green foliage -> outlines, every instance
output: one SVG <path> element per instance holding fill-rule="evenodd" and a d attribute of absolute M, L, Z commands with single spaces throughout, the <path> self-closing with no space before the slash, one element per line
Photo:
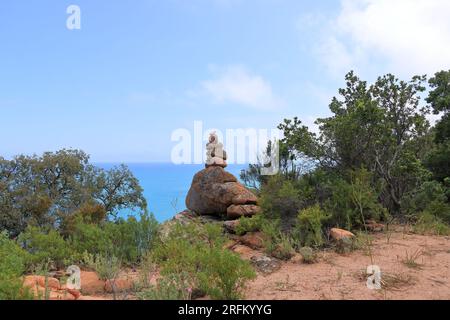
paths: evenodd
<path fill-rule="evenodd" d="M 331 196 L 325 205 L 327 211 L 332 212 L 331 221 L 332 225 L 344 228 L 350 230 L 354 228 L 360 228 L 364 226 L 364 221 L 370 219 L 378 221 L 382 219 L 387 219 L 388 213 L 386 209 L 382 207 L 378 200 L 379 194 L 373 186 L 372 180 L 372 176 L 367 170 L 361 169 L 349 173 L 350 179 L 350 183 L 342 179 L 335 180 L 333 185 L 330 187 L 331 191 Z"/>
<path fill-rule="evenodd" d="M 157 236 L 158 224 L 156 220 L 152 214 L 142 213 L 139 219 L 130 216 L 127 220 L 118 220 L 115 222 L 105 222 L 100 224 L 86 223 L 79 219 L 75 222 L 70 240 L 71 246 L 78 255 L 82 254 L 85 252 L 96 255 L 98 254 L 115 256 L 125 263 L 133 264 L 138 262 L 143 255 L 152 248 Z"/>
<path fill-rule="evenodd" d="M 324 244 L 323 225 L 329 219 L 329 215 L 325 211 L 321 209 L 319 205 L 316 205 L 300 211 L 297 217 L 297 222 L 295 230 L 295 235 L 299 242 L 300 246 L 319 247 Z"/>
<path fill-rule="evenodd" d="M 27 262 L 30 268 L 31 267 L 51 262 L 58 268 L 64 267 L 66 261 L 72 257 L 72 251 L 69 245 L 58 232 L 52 229 L 48 231 L 38 227 L 29 226 L 19 237 L 18 241 L 29 254 L 29 258 Z"/>
<path fill-rule="evenodd" d="M 236 228 L 235 231 L 237 235 L 243 235 L 249 232 L 255 232 L 261 230 L 262 226 L 264 222 L 264 217 L 261 215 L 256 215 L 252 217 L 242 217 L 240 218 Z"/>
<path fill-rule="evenodd" d="M 51 228 L 67 227 L 73 215 L 82 215 L 91 212 L 94 220 L 105 214 L 115 216 L 122 208 L 135 209 L 145 212 L 146 204 L 141 188 L 137 180 L 125 166 L 117 167 L 107 171 L 95 167 L 89 163 L 89 156 L 82 151 L 64 149 L 53 153 L 48 152 L 40 156 L 18 156 L 11 160 L 0 159 L 0 230 L 7 229 L 12 236 L 16 236 L 25 230 L 28 225 Z M 94 211 L 83 208 L 86 204 L 94 207 Z"/>
<path fill-rule="evenodd" d="M 308 264 L 312 264 L 316 262 L 317 261 L 317 257 L 314 251 L 311 247 L 303 247 L 299 249 L 299 252 L 302 257 L 303 257 L 303 261 Z"/>
<path fill-rule="evenodd" d="M 187 276 L 183 274 L 170 274 L 166 276 L 159 279 L 158 280 L 156 285 L 151 285 L 147 288 L 137 294 L 138 298 L 141 300 L 191 300 L 192 294 L 192 288 L 189 283 L 186 282 Z"/>
<path fill-rule="evenodd" d="M 103 227 L 100 225 L 89 223 L 84 223 L 81 219 L 77 219 L 74 224 L 72 233 L 68 240 L 75 253 L 77 254 L 77 260 L 81 259 L 83 253 L 86 252 L 93 255 L 102 254 L 106 254 L 110 255 L 114 250 L 112 242 L 110 238 Z"/>
<path fill-rule="evenodd" d="M 204 226 L 197 224 L 190 224 L 186 225 L 174 224 L 169 233 L 155 248 L 152 252 L 153 259 L 160 267 L 161 273 L 164 277 L 171 277 L 176 274 L 181 276 L 177 281 L 187 287 L 201 290 L 215 299 L 234 299 L 240 297 L 241 291 L 246 281 L 255 275 L 248 262 L 242 260 L 235 254 L 223 248 L 226 238 L 223 236 L 220 225 L 208 224 Z M 169 278 L 168 282 L 174 280 Z"/>
<path fill-rule="evenodd" d="M 435 113 L 437 114 L 440 112 L 450 111 L 450 70 L 446 71 L 441 71 L 436 73 L 433 78 L 429 79 L 429 84 L 432 89 L 429 94 L 427 101 L 432 107 Z"/>
<path fill-rule="evenodd" d="M 424 183 L 413 193 L 412 193 L 408 199 L 408 206 L 410 213 L 420 213 L 426 211 L 426 212 L 447 223 L 450 224 L 450 203 L 448 202 L 448 198 L 449 188 L 442 184 L 436 181 L 429 181 Z"/>
<path fill-rule="evenodd" d="M 269 219 L 280 219 L 282 229 L 289 229 L 293 223 L 298 212 L 301 208 L 303 204 L 299 191 L 293 182 L 284 178 L 280 175 L 277 175 L 270 178 L 267 184 L 262 188 L 259 202 L 265 217 Z"/>
<path fill-rule="evenodd" d="M 26 289 L 22 288 L 23 283 L 22 276 L 25 270 L 25 262 L 27 254 L 13 241 L 9 239 L 6 232 L 1 232 L 0 235 L 0 300 L 14 300 L 31 299 L 32 296 Z"/>
<path fill-rule="evenodd" d="M 443 142 L 436 145 L 432 151 L 428 155 L 425 162 L 427 166 L 433 174 L 433 178 L 443 183 L 446 179 L 450 179 L 450 164 L 448 160 L 450 157 L 450 137 L 447 140 Z M 448 124 L 449 130 L 450 132 L 450 115 L 447 115 L 445 120 Z M 444 120 L 442 120 L 439 124 L 443 125 Z"/>
<path fill-rule="evenodd" d="M 419 216 L 419 218 L 413 229 L 417 234 L 431 235 L 446 236 L 450 235 L 450 226 L 442 222 L 442 220 L 430 213 L 424 210 Z"/>
<path fill-rule="evenodd" d="M 264 235 L 263 242 L 266 253 L 276 258 L 283 260 L 288 260 L 292 257 L 294 253 L 293 242 L 291 237 L 289 233 L 281 232 L 279 220 L 264 220 L 261 226 L 261 230 Z"/>
<path fill-rule="evenodd" d="M 117 257 L 113 255 L 109 256 L 101 254 L 93 255 L 86 252 L 83 256 L 83 263 L 88 267 L 95 270 L 101 280 L 112 280 L 116 279 L 120 271 L 121 262 Z"/>
<path fill-rule="evenodd" d="M 116 278 L 117 278 L 120 272 L 121 262 L 116 256 L 112 255 L 104 255 L 102 254 L 92 255 L 88 253 L 85 253 L 83 259 L 83 263 L 90 268 L 96 271 L 100 279 L 108 282 L 111 286 L 114 300 L 118 299 L 117 298 Z"/>
<path fill-rule="evenodd" d="M 234 300 L 242 298 L 242 289 L 244 288 L 246 281 L 255 277 L 255 273 L 248 262 L 243 260 L 236 254 L 228 250 L 216 247 L 213 247 L 200 257 L 201 268 L 198 276 L 199 276 L 200 289 L 214 299 L 223 300 Z"/>
<path fill-rule="evenodd" d="M 434 77 L 429 80 L 429 84 L 432 89 L 429 94 L 427 101 L 433 109 L 435 114 L 444 113 L 441 119 L 439 120 L 434 129 L 434 138 L 435 146 L 428 156 L 426 163 L 429 169 L 433 172 L 434 178 L 443 183 L 445 180 L 450 178 L 450 165 L 448 159 L 450 159 L 450 76 L 450 70 L 436 73 Z"/>

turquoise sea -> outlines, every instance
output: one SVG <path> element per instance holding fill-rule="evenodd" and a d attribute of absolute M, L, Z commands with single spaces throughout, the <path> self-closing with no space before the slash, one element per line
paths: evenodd
<path fill-rule="evenodd" d="M 177 213 L 185 209 L 185 198 L 190 187 L 194 174 L 203 169 L 205 165 L 175 165 L 171 163 L 125 163 L 140 182 L 144 190 L 144 194 L 148 203 L 149 211 L 153 212 L 158 221 L 162 222 L 173 217 Z M 239 179 L 240 170 L 246 169 L 249 165 L 230 165 L 225 169 L 234 175 Z M 101 164 L 97 163 L 96 165 L 105 169 L 109 169 L 118 164 Z M 123 212 L 121 216 L 127 216 L 131 212 Z"/>

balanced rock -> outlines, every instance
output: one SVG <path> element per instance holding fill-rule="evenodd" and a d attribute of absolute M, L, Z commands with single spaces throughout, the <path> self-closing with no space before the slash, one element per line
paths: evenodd
<path fill-rule="evenodd" d="M 241 216 L 239 213 L 243 212 L 243 215 L 251 215 L 257 213 L 256 205 L 257 203 L 257 197 L 250 191 L 237 181 L 236 177 L 226 171 L 220 166 L 210 166 L 205 169 L 200 171 L 194 176 L 191 187 L 186 198 L 186 205 L 188 209 L 193 211 L 198 214 L 203 215 L 223 215 L 227 214 L 228 208 L 233 205 L 243 206 L 248 205 L 253 205 L 253 207 L 246 207 L 244 211 L 241 207 L 238 212 L 233 206 L 231 215 L 236 217 Z"/>
<path fill-rule="evenodd" d="M 209 141 L 206 146 L 207 154 L 206 152 L 207 158 L 205 167 L 207 168 L 211 166 L 218 166 L 224 168 L 227 166 L 226 159 L 227 161 L 227 156 L 226 152 L 223 147 L 223 144 L 219 142 L 217 134 L 214 132 L 212 132 L 209 137 Z"/>

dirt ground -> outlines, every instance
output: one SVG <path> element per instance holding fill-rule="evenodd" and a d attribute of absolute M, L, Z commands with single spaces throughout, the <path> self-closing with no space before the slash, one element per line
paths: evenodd
<path fill-rule="evenodd" d="M 399 226 L 396 231 L 389 234 L 385 233 L 372 234 L 372 263 L 366 244 L 357 250 L 347 254 L 339 254 L 331 250 L 322 251 L 317 254 L 317 263 L 307 264 L 300 261 L 300 255 L 288 262 L 282 262 L 280 269 L 268 275 L 258 274 L 256 279 L 248 283 L 245 293 L 245 299 L 260 300 L 415 300 L 450 300 L 450 237 L 424 236 L 406 233 Z M 88 283 L 92 289 L 81 300 L 113 299 L 112 295 L 107 293 L 94 292 L 103 290 L 104 283 L 98 281 L 95 273 L 83 272 L 82 277 L 84 281 L 86 291 Z M 382 290 L 369 290 L 366 285 L 367 277 L 366 272 L 367 266 L 374 264 L 380 267 L 382 275 Z M 233 248 L 245 259 L 249 260 L 254 256 L 262 256 L 263 252 L 254 250 L 244 245 L 238 245 Z M 125 287 L 138 277 L 138 271 L 123 272 L 121 280 Z M 135 299 L 135 296 L 120 293 L 118 299 Z"/>
<path fill-rule="evenodd" d="M 372 235 L 373 243 L 372 250 L 373 264 L 366 246 L 361 249 L 348 254 L 341 255 L 330 250 L 318 254 L 318 263 L 312 264 L 285 262 L 279 270 L 269 275 L 259 274 L 257 278 L 249 284 L 245 293 L 246 299 L 267 300 L 379 300 L 387 299 L 392 300 L 450 300 L 450 237 L 423 236 L 405 233 L 398 230 L 388 236 L 385 232 Z M 380 267 L 382 276 L 382 290 L 369 290 L 366 284 L 367 278 L 365 274 L 367 266 L 374 264 Z M 241 253 L 244 257 L 248 257 L 259 252 L 248 249 Z"/>

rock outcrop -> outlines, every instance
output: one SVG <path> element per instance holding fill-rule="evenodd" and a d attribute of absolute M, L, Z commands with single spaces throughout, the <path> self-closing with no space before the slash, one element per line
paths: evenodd
<path fill-rule="evenodd" d="M 62 300 L 78 300 L 81 295 L 79 291 L 74 289 L 68 289 L 65 285 L 61 285 L 58 279 L 50 277 L 32 275 L 24 277 L 23 286 L 29 289 L 30 293 L 37 299 Z"/>
<path fill-rule="evenodd" d="M 220 166 L 208 166 L 207 168 L 199 172 L 194 176 L 191 187 L 186 198 L 186 205 L 188 209 L 193 211 L 198 214 L 203 215 L 226 215 L 230 219 L 236 219 L 242 216 L 251 216 L 256 214 L 261 210 L 257 205 L 257 197 L 250 191 L 237 181 L 236 177 L 226 171 Z"/>

